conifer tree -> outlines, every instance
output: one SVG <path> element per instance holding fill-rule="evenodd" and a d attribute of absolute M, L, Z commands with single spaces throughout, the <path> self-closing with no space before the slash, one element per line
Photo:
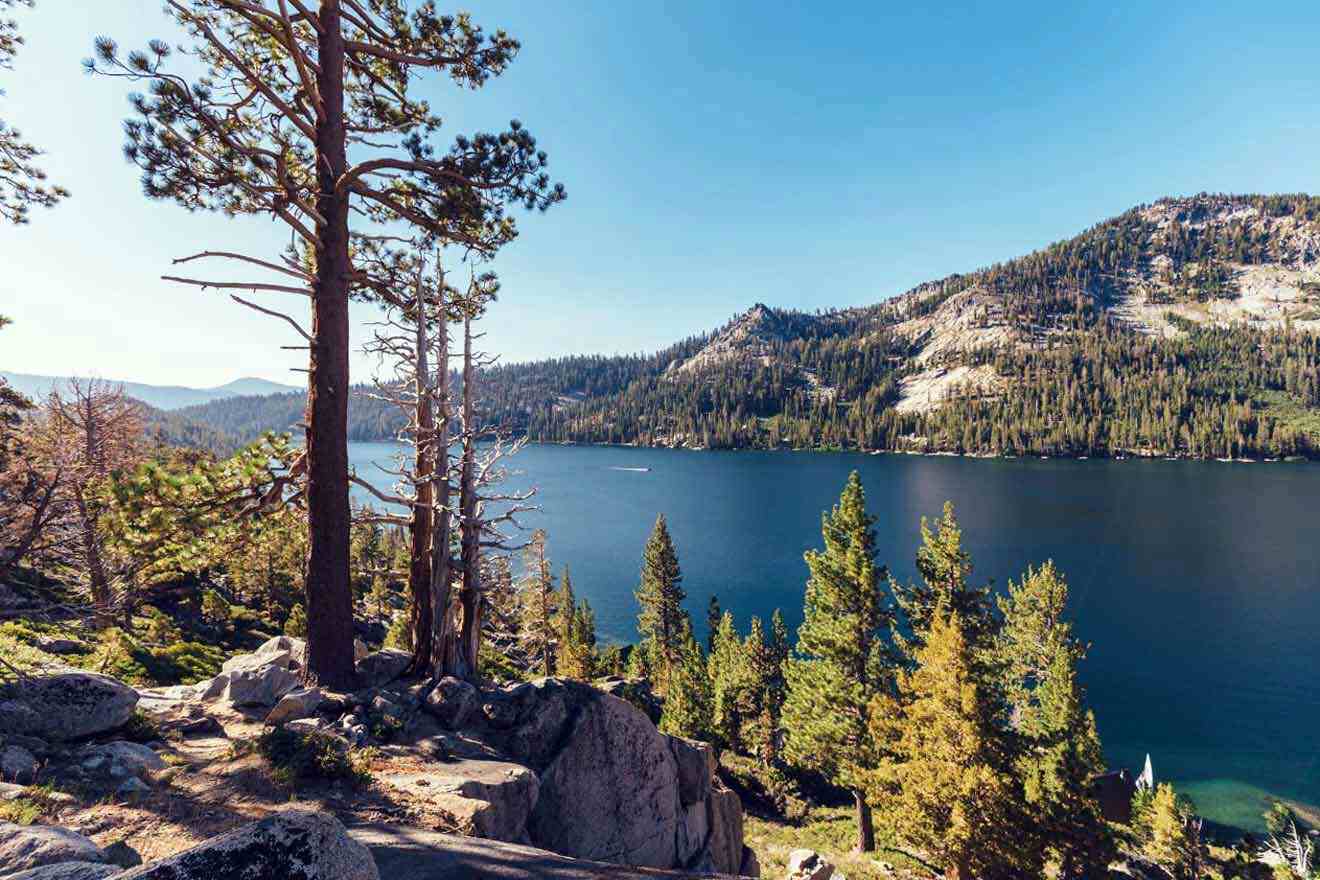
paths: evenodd
<path fill-rule="evenodd" d="M 586 601 L 577 602 L 574 595 L 568 567 L 564 567 L 557 609 L 558 645 L 556 656 L 556 671 L 558 675 L 577 680 L 588 680 L 593 677 L 595 666 L 595 626 L 594 613 Z"/>
<path fill-rule="evenodd" d="M 743 746 L 742 725 L 750 715 L 752 693 L 754 681 L 747 651 L 735 628 L 732 613 L 725 611 L 717 623 L 708 663 L 712 694 L 712 730 L 718 745 L 739 752 Z"/>
<path fill-rule="evenodd" d="M 401 280 L 390 261 L 371 261 L 383 241 L 409 236 L 459 246 L 486 258 L 517 235 L 506 207 L 546 208 L 565 197 L 544 172 L 546 157 L 519 122 L 500 135 L 458 136 L 449 152 L 439 154 L 430 140 L 441 120 L 417 94 L 417 83 L 427 71 L 473 89 L 504 72 L 520 45 L 502 30 L 488 36 L 465 14 L 441 15 L 430 2 L 410 10 L 405 0 L 167 0 L 165 12 L 187 35 L 200 74 L 190 79 L 169 69 L 172 46 L 161 39 L 123 57 L 112 38 L 98 37 L 88 71 L 147 83 L 148 93 L 130 98 L 137 116 L 125 123 L 125 155 L 140 168 L 148 197 L 173 200 L 188 209 L 279 218 L 292 240 L 283 258 L 207 250 L 175 261 L 228 259 L 279 277 L 237 282 L 166 276 L 167 280 L 208 288 L 280 293 L 306 298 L 311 310 L 310 330 L 285 313 L 233 296 L 237 302 L 292 325 L 309 351 L 305 470 L 309 541 L 306 605 L 309 629 L 306 677 L 335 687 L 351 685 L 354 673 L 348 554 L 350 520 L 347 426 L 350 297 L 376 299 L 398 288 Z"/>
<path fill-rule="evenodd" d="M 1040 876 L 1021 851 L 1013 829 L 1015 789 L 1011 771 L 1011 754 L 1004 746 L 1002 709 L 981 689 L 978 658 L 960 616 L 940 605 L 930 619 L 922 644 L 915 652 L 915 668 L 898 673 L 896 697 L 884 693 L 875 698 L 870 718 L 872 733 L 885 752 L 871 776 L 868 791 L 901 841 L 922 853 L 951 880 L 990 880 L 994 878 Z"/>
<path fill-rule="evenodd" d="M 665 689 L 669 673 L 679 661 L 684 650 L 685 630 L 690 630 L 690 620 L 682 605 L 687 596 L 682 588 L 682 576 L 676 551 L 664 515 L 659 514 L 645 547 L 640 582 L 635 596 L 641 607 L 638 622 L 639 635 L 653 665 L 654 683 L 662 693 Z"/>
<path fill-rule="evenodd" d="M 716 632 L 721 624 L 722 613 L 717 594 L 712 594 L 708 603 L 706 619 L 707 629 L 707 640 L 706 649 L 708 654 L 712 654 L 714 650 Z"/>
<path fill-rule="evenodd" d="M 25 141 L 21 133 L 0 119 L 0 219 L 18 225 L 28 223 L 30 206 L 50 207 L 70 194 L 63 187 L 46 183 L 46 175 L 33 161 L 42 153 L 38 148 Z M 17 31 L 17 22 L 4 17 L 5 12 L 17 5 L 30 7 L 34 5 L 33 0 L 0 0 L 0 71 L 12 70 L 12 61 L 23 40 Z"/>
<path fill-rule="evenodd" d="M 895 598 L 910 630 L 910 635 L 900 640 L 910 654 L 921 644 L 937 607 L 942 603 L 950 610 L 958 614 L 976 649 L 988 648 L 994 630 L 989 587 L 971 587 L 967 581 L 973 571 L 970 556 L 962 547 L 962 532 L 956 521 L 952 502 L 945 502 L 941 518 L 932 525 L 923 517 L 921 524 L 922 544 L 917 551 L 916 566 L 922 582 L 907 585 L 893 584 Z"/>
<path fill-rule="evenodd" d="M 709 741 L 712 735 L 711 708 L 712 696 L 706 658 L 689 625 L 682 625 L 681 641 L 670 672 L 659 729 L 664 733 Z"/>
<path fill-rule="evenodd" d="M 545 551 L 546 535 L 544 530 L 539 529 L 534 532 L 525 552 L 525 573 L 519 586 L 520 632 L 522 650 L 530 669 L 545 677 L 555 673 L 555 652 L 558 639 L 557 614 L 557 600 L 553 576 Z"/>
<path fill-rule="evenodd" d="M 790 763 L 819 771 L 836 784 L 852 792 L 856 807 L 859 851 L 874 849 L 873 823 L 865 792 L 867 771 L 874 763 L 874 744 L 869 717 L 873 701 L 893 679 L 881 635 L 893 618 L 882 602 L 881 585 L 887 578 L 886 569 L 876 561 L 875 519 L 866 511 L 864 490 L 858 472 L 852 472 L 836 506 L 822 516 L 823 551 L 811 550 L 804 554 L 810 573 L 805 592 L 804 618 L 796 651 L 786 666 L 787 696 L 783 711 L 786 757 Z"/>
<path fill-rule="evenodd" d="M 1199 832 L 1199 820 L 1193 815 L 1189 804 L 1178 796 L 1170 783 L 1159 783 L 1152 796 L 1143 827 L 1144 837 L 1143 853 L 1167 872 L 1172 880 L 1197 880 L 1201 859 Z"/>
<path fill-rule="evenodd" d="M 1008 596 L 998 599 L 1003 621 L 995 643 L 1006 698 L 1018 740 L 1016 768 L 1025 801 L 1027 824 L 1039 837 L 1046 856 L 1060 878 L 1084 878 L 1104 873 L 1114 850 L 1099 805 L 1091 793 L 1091 781 L 1104 770 L 1103 756 L 1093 713 L 1085 706 L 1085 693 L 1077 678 L 1077 665 L 1085 656 L 1085 646 L 1072 635 L 1072 627 L 1063 617 L 1068 597 L 1068 584 L 1050 561 L 1039 569 L 1028 569 L 1020 584 L 1008 583 Z"/>

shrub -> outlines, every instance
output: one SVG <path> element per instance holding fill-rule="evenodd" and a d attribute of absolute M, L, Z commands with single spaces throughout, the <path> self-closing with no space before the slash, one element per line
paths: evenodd
<path fill-rule="evenodd" d="M 305 610 L 301 604 L 295 604 L 291 610 L 284 624 L 284 634 L 291 637 L 306 638 L 307 634 L 307 620 Z"/>
<path fill-rule="evenodd" d="M 413 647 L 413 633 L 407 614 L 396 615 L 387 631 L 384 641 L 384 647 L 407 651 L 411 651 Z"/>
<path fill-rule="evenodd" d="M 365 784 L 370 778 L 369 768 L 371 753 L 366 750 L 348 749 L 342 740 L 328 734 L 317 732 L 300 732 L 281 727 L 275 727 L 263 733 L 257 742 L 257 751 L 272 766 L 276 779 L 288 785 L 300 780 L 347 780 L 355 784 Z"/>

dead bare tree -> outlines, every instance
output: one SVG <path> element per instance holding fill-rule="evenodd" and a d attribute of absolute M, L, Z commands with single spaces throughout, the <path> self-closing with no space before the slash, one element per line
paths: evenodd
<path fill-rule="evenodd" d="M 478 668 L 484 595 L 481 576 L 485 554 L 508 547 L 502 528 L 524 511 L 531 493 L 500 493 L 494 489 L 507 475 L 500 462 L 522 444 L 503 432 L 480 422 L 476 405 L 478 374 L 494 360 L 475 351 L 472 326 L 499 289 L 494 275 L 474 275 L 463 295 L 447 285 L 437 256 L 432 277 L 427 278 L 424 259 L 415 264 L 411 298 L 395 300 L 367 350 L 392 361 L 393 373 L 379 379 L 373 395 L 404 410 L 407 420 L 398 438 L 412 447 L 411 462 L 402 456 L 394 468 L 381 469 L 397 479 L 391 495 L 354 474 L 353 479 L 382 502 L 409 509 L 410 515 L 384 514 L 383 519 L 409 528 L 412 541 L 410 573 L 414 643 L 413 670 L 419 674 L 475 676 Z M 456 412 L 451 397 L 449 323 L 461 321 L 463 332 L 460 402 Z"/>
<path fill-rule="evenodd" d="M 125 154 L 142 168 L 146 195 L 178 202 L 188 208 L 277 217 L 290 230 L 291 242 L 281 258 L 207 249 L 175 262 L 224 259 L 279 276 L 241 282 L 171 275 L 166 280 L 225 291 L 243 290 L 308 298 L 312 318 L 309 330 L 292 316 L 231 294 L 233 300 L 295 327 L 309 351 L 306 433 L 309 544 L 306 607 L 308 618 L 308 678 L 336 686 L 348 685 L 353 675 L 347 438 L 350 296 L 381 297 L 394 288 L 396 278 L 377 275 L 355 258 L 368 241 L 393 238 L 399 228 L 490 255 L 518 232 L 505 207 L 547 208 L 565 196 L 544 172 L 546 156 L 516 120 L 505 133 L 457 137 L 449 151 L 440 155 L 428 141 L 441 122 L 412 89 L 418 73 L 440 73 L 471 89 L 504 72 L 520 45 L 502 30 L 488 36 L 466 14 L 440 15 L 429 2 L 410 11 L 404 0 L 166 0 L 166 12 L 191 38 L 188 52 L 206 71 L 192 80 L 165 69 L 172 49 L 162 40 L 122 58 L 113 39 L 99 38 L 88 71 L 147 82 L 150 94 L 131 98 L 138 117 L 127 121 Z"/>
<path fill-rule="evenodd" d="M 36 472 L 47 475 L 49 497 L 44 501 L 47 519 L 42 529 L 41 557 L 57 566 L 70 582 L 84 584 L 93 608 L 100 614 L 111 613 L 126 591 L 132 570 L 107 550 L 101 525 L 102 503 L 101 492 L 113 474 L 141 462 L 145 454 L 144 429 L 141 405 L 124 394 L 123 387 L 97 380 L 72 379 L 64 389 L 52 389 L 38 414 L 30 421 L 28 448 Z"/>

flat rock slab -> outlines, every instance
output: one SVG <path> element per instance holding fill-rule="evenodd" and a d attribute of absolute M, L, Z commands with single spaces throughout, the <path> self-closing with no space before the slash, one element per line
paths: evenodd
<path fill-rule="evenodd" d="M 668 878 L 676 880 L 722 876 L 681 871 L 639 868 L 575 859 L 532 847 L 429 831 L 405 826 L 365 825 L 349 828 L 349 836 L 368 847 L 376 861 L 381 877 L 393 880 L 557 880 L 639 880 L 646 878 Z"/>

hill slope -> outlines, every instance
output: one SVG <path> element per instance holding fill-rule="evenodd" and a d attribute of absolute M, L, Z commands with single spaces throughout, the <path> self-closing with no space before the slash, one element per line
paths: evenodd
<path fill-rule="evenodd" d="M 1140 206 L 1076 236 L 1015 260 L 931 282 L 873 306 L 813 314 L 756 306 L 710 334 L 690 338 L 654 355 L 567 358 L 499 367 L 484 375 L 481 392 L 487 410 L 537 440 L 715 447 L 837 447 L 1001 454 L 1168 455 L 1203 457 L 1317 455 L 1320 443 L 1320 197 L 1199 195 Z M 227 429 L 286 427 L 301 410 L 301 394 L 216 402 L 187 413 Z M 354 401 L 354 439 L 390 439 L 398 417 L 364 401 Z"/>

